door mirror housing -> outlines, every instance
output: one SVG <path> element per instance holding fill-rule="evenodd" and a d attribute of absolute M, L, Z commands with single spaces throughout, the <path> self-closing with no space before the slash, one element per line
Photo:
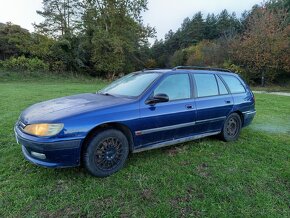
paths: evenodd
<path fill-rule="evenodd" d="M 159 93 L 157 94 L 151 98 L 150 98 L 144 103 L 148 104 L 155 105 L 153 104 L 164 102 L 168 102 L 169 100 L 169 98 L 167 94 L 161 93 Z"/>

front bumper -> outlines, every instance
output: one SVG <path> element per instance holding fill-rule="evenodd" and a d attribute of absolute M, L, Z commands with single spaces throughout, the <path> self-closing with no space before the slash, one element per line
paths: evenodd
<path fill-rule="evenodd" d="M 29 161 L 37 165 L 50 168 L 67 167 L 72 167 L 80 165 L 80 151 L 82 139 L 65 140 L 61 139 L 59 141 L 56 139 L 50 141 L 47 138 L 46 141 L 41 141 L 31 140 L 31 137 L 24 133 L 15 126 L 14 130 L 17 142 L 22 146 L 22 151 L 25 158 Z M 40 157 L 34 154 L 42 154 Z"/>

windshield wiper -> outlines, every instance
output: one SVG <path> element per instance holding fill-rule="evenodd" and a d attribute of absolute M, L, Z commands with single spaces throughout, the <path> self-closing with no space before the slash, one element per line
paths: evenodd
<path fill-rule="evenodd" d="M 104 92 L 98 92 L 96 93 L 108 96 L 115 96 L 107 92 L 103 93 Z"/>

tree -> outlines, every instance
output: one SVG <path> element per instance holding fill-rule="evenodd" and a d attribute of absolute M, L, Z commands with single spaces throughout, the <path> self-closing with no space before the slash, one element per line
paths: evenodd
<path fill-rule="evenodd" d="M 51 69 L 58 71 L 66 70 L 73 71 L 81 71 L 84 67 L 84 59 L 81 55 L 80 39 L 78 36 L 81 30 L 81 18 L 82 6 L 80 0 L 43 0 L 43 11 L 37 11 L 38 14 L 44 17 L 44 21 L 38 24 L 33 24 L 38 34 L 47 36 L 55 39 L 54 43 L 50 45 L 49 52 L 50 54 L 48 59 L 51 64 Z"/>
<path fill-rule="evenodd" d="M 224 62 L 228 57 L 228 53 L 226 49 L 224 49 L 223 43 L 224 43 L 223 39 L 218 39 L 220 40 L 204 40 L 198 43 L 197 45 L 189 47 L 185 50 L 187 54 L 187 59 L 186 64 L 189 65 L 209 66 L 216 67 L 222 66 Z"/>
<path fill-rule="evenodd" d="M 37 14 L 41 15 L 45 20 L 38 24 L 34 24 L 35 29 L 40 33 L 43 34 L 55 37 L 59 37 L 70 36 L 74 34 L 79 29 L 80 19 L 81 6 L 79 0 L 42 0 L 43 7 L 43 11 L 37 11 Z"/>
<path fill-rule="evenodd" d="M 51 48 L 56 42 L 55 40 L 44 35 L 43 35 L 36 33 L 32 33 L 31 36 L 31 42 L 32 42 L 28 48 L 32 56 L 38 57 L 39 58 L 43 60 L 48 62 L 51 60 L 51 56 L 53 56 L 51 49 Z"/>
<path fill-rule="evenodd" d="M 143 48 L 147 46 L 147 38 L 155 33 L 153 28 L 143 26 L 141 13 L 147 9 L 147 0 L 43 0 L 43 10 L 36 12 L 45 18 L 44 22 L 35 25 L 37 32 L 53 38 L 56 40 L 50 49 L 52 62 L 57 63 L 64 69 L 77 71 L 81 70 L 85 70 L 92 75 L 107 73 L 117 74 L 133 70 L 145 64 L 146 60 L 141 57 L 146 50 Z"/>
<path fill-rule="evenodd" d="M 201 42 L 205 39 L 210 40 L 216 40 L 221 38 L 217 44 L 224 50 L 227 48 L 227 43 L 231 37 L 233 37 L 236 33 L 240 32 L 241 25 L 240 21 L 236 18 L 235 14 L 229 14 L 227 10 L 223 10 L 220 14 L 216 15 L 212 14 L 208 14 L 205 20 L 202 14 L 203 13 L 199 12 L 193 15 L 192 19 L 188 18 L 189 17 L 185 18 L 180 28 L 176 32 L 170 31 L 165 35 L 165 41 L 158 41 L 152 46 L 151 50 L 152 58 L 155 59 L 159 67 L 168 67 L 176 64 L 177 63 L 184 63 L 185 54 L 183 50 L 189 47 L 193 47 Z M 208 43 L 209 47 L 204 43 L 202 43 L 204 49 L 214 52 L 212 55 L 210 52 L 204 52 L 210 57 L 215 56 L 218 60 L 209 61 L 205 61 L 205 62 L 193 60 L 194 58 L 190 57 L 192 60 L 188 62 L 192 63 L 199 63 L 203 64 L 208 62 L 212 63 L 216 63 L 220 64 L 220 57 L 227 57 L 227 51 L 220 51 L 219 53 L 216 49 L 217 47 Z M 215 55 L 217 52 L 220 56 Z"/>
<path fill-rule="evenodd" d="M 208 14 L 206 19 L 205 22 L 205 30 L 204 35 L 206 40 L 207 39 L 212 40 L 218 38 L 219 36 L 219 34 L 217 28 L 217 19 L 215 15 L 213 14 Z"/>
<path fill-rule="evenodd" d="M 181 66 L 185 65 L 187 59 L 187 55 L 185 50 L 176 50 L 171 58 L 170 62 L 171 64 L 171 66 Z"/>
<path fill-rule="evenodd" d="M 180 46 L 176 49 L 183 48 L 185 48 L 192 45 L 197 43 L 203 39 L 204 38 L 205 28 L 205 23 L 201 12 L 197 12 L 199 13 L 194 14 L 192 18 L 193 19 L 186 18 L 183 22 L 182 26 L 181 27 L 176 33 L 174 37 L 178 34 L 179 35 L 178 39 L 179 43 L 176 43 Z M 171 52 L 174 53 L 174 51 Z"/>
<path fill-rule="evenodd" d="M 31 36 L 28 30 L 24 29 L 17 25 L 15 25 L 11 23 L 6 23 L 8 24 L 1 24 L 0 27 L 0 59 L 6 59 L 12 56 L 30 55 L 29 47 L 32 43 Z"/>
<path fill-rule="evenodd" d="M 241 25 L 240 21 L 236 18 L 236 14 L 235 13 L 229 14 L 227 10 L 225 9 L 218 15 L 217 24 L 217 30 L 220 38 L 221 36 L 226 37 L 231 37 L 233 36 L 240 31 L 241 27 Z"/>
<path fill-rule="evenodd" d="M 163 40 L 164 39 L 159 39 L 161 40 L 155 40 L 155 41 L 151 48 L 151 58 L 155 60 L 156 60 L 156 64 L 157 66 L 162 68 L 166 66 L 167 65 L 169 61 L 169 56 L 167 52 L 166 54 L 165 48 L 165 44 Z"/>
<path fill-rule="evenodd" d="M 108 72 L 114 75 L 119 73 L 126 72 L 133 70 L 138 66 L 144 66 L 146 61 L 139 55 L 142 53 L 142 49 L 147 42 L 147 38 L 155 33 L 153 28 L 143 26 L 141 16 L 142 11 L 146 10 L 147 0 L 95 0 L 85 0 L 83 4 L 84 11 L 83 18 L 83 46 L 86 48 L 91 47 L 85 53 L 84 55 L 89 58 L 89 64 L 93 65 L 95 70 L 100 73 Z"/>
<path fill-rule="evenodd" d="M 247 66 L 254 71 L 259 72 L 262 86 L 265 84 L 265 79 L 270 82 L 274 80 L 280 71 L 289 72 L 290 70 L 290 56 L 289 43 L 290 25 L 285 23 L 287 21 L 288 13 L 283 9 L 272 10 L 263 5 L 253 11 L 248 19 L 246 31 L 234 40 L 231 45 L 232 51 L 232 58 L 237 62 L 245 66 Z"/>

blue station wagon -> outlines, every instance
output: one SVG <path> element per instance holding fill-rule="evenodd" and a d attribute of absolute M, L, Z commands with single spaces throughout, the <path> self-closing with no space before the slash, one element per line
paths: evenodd
<path fill-rule="evenodd" d="M 220 138 L 226 141 L 235 141 L 239 136 L 241 128 L 250 124 L 256 113 L 254 96 L 247 84 L 236 74 L 224 69 L 195 67 L 177 67 L 172 69 L 158 70 L 145 70 L 129 74 L 114 82 L 99 92 L 82 94 L 50 100 L 33 105 L 22 112 L 14 128 L 17 142 L 22 145 L 22 150 L 26 159 L 37 165 L 48 167 L 69 167 L 83 165 L 93 176 L 106 177 L 120 170 L 124 165 L 129 153 L 134 153 L 175 144 L 214 135 L 220 135 Z"/>

